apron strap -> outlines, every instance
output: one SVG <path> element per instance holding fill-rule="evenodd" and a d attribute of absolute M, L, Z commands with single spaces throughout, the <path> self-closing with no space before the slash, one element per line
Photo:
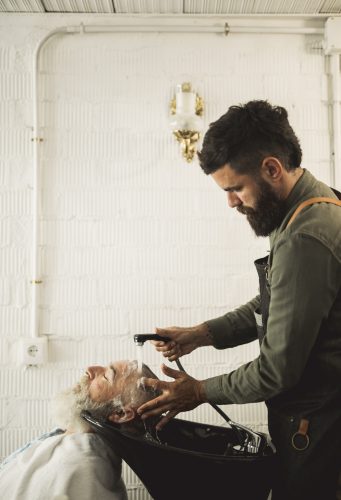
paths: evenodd
<path fill-rule="evenodd" d="M 287 227 L 293 222 L 296 217 L 301 211 L 303 209 L 307 206 L 317 203 L 321 203 L 322 202 L 334 204 L 340 206 L 341 206 L 341 200 L 333 199 L 335 198 L 321 197 L 315 197 L 310 199 L 309 199 L 301 203 L 294 212 L 287 225 Z"/>

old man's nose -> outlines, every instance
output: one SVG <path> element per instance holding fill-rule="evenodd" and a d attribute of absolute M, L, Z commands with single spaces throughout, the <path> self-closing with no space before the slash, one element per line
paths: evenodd
<path fill-rule="evenodd" d="M 86 374 L 89 376 L 90 380 L 94 379 L 102 370 L 103 372 L 103 367 L 99 366 L 91 366 L 86 369 Z"/>

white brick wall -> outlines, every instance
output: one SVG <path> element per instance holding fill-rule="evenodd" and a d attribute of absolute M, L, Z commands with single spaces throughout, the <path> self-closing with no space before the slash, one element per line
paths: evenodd
<path fill-rule="evenodd" d="M 251 298 L 257 292 L 257 281 L 252 262 L 268 250 L 268 241 L 255 238 L 244 219 L 227 208 L 225 196 L 200 170 L 197 164 L 185 165 L 168 128 L 168 106 L 176 84 L 190 79 L 205 101 L 205 126 L 225 112 L 229 105 L 257 98 L 268 99 L 287 108 L 304 150 L 304 165 L 320 178 L 329 182 L 329 157 L 328 113 L 323 52 L 309 47 L 316 37 L 255 35 L 116 34 L 57 37 L 50 41 L 42 53 L 40 87 L 41 132 L 44 138 L 41 150 L 42 203 L 39 252 L 42 280 L 39 313 L 41 334 L 50 334 L 48 366 L 24 370 L 14 364 L 18 337 L 29 335 L 32 175 L 32 56 L 37 42 L 51 29 L 65 24 L 95 23 L 90 16 L 26 16 L 1 14 L 0 19 L 0 236 L 0 377 L 1 457 L 6 455 L 35 435 L 50 428 L 46 403 L 54 392 L 74 382 L 87 364 L 108 362 L 108 352 L 113 359 L 135 357 L 132 334 L 153 331 L 154 326 L 191 325 L 219 315 Z M 231 370 L 257 355 L 257 343 L 226 352 L 205 348 L 183 360 L 192 376 L 203 378 Z M 266 429 L 266 417 L 263 404 L 225 407 L 233 419 L 260 429 Z M 221 424 L 221 418 L 206 405 L 187 415 L 191 419 Z M 132 499 L 149 498 L 133 474 L 125 467 L 125 477 Z M 150 346 L 145 346 L 145 359 L 158 374 L 161 360 Z M 97 15 L 96 20 L 103 22 L 108 19 Z"/>

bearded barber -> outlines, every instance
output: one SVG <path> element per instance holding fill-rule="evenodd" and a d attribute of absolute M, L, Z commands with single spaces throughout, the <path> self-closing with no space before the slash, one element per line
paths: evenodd
<path fill-rule="evenodd" d="M 160 396 L 140 407 L 143 417 L 165 414 L 159 424 L 159 429 L 181 411 L 188 411 L 205 402 L 220 404 L 241 404 L 265 401 L 268 408 L 269 431 L 277 450 L 279 468 L 273 489 L 273 500 L 335 500 L 339 473 L 341 469 L 341 208 L 337 193 L 300 167 L 302 154 L 299 142 L 289 123 L 286 110 L 263 101 L 252 101 L 242 106 L 232 106 L 225 115 L 211 125 L 205 136 L 199 159 L 203 171 L 214 179 L 218 186 L 226 192 L 229 206 L 244 214 L 257 236 L 270 236 L 270 255 L 255 262 L 260 284 L 259 295 L 238 309 L 194 327 L 157 329 L 157 333 L 172 339 L 166 342 L 155 342 L 156 349 L 171 361 L 191 352 L 199 347 L 211 345 L 218 349 L 230 348 L 259 339 L 261 352 L 257 358 L 230 373 L 199 381 L 179 371 L 163 366 L 164 373 L 174 378 L 173 383 L 146 379 L 146 384 L 162 391 Z"/>

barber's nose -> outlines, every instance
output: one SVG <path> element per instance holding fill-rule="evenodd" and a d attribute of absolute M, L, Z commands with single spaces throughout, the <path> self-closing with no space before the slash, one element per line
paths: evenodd
<path fill-rule="evenodd" d="M 103 367 L 99 366 L 91 366 L 86 369 L 86 373 L 89 377 L 91 380 L 95 378 L 98 373 L 102 370 L 103 372 Z"/>
<path fill-rule="evenodd" d="M 227 192 L 227 199 L 229 207 L 234 208 L 241 205 L 243 203 L 235 192 Z"/>

